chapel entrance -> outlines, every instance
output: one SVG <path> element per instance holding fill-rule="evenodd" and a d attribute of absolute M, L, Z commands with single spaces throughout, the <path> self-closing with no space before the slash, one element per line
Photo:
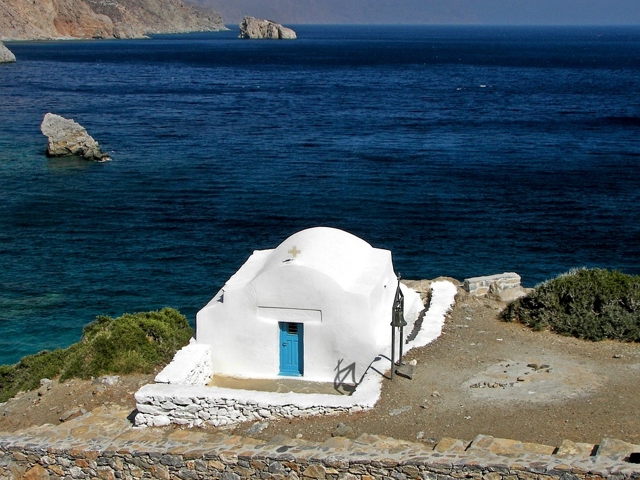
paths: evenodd
<path fill-rule="evenodd" d="M 279 375 L 286 376 L 303 376 L 303 361 L 304 357 L 303 338 L 303 323 L 279 322 L 280 336 L 279 335 L 280 367 Z"/>

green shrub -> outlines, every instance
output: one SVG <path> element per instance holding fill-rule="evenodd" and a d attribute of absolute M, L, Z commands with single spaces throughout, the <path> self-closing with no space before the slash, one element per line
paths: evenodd
<path fill-rule="evenodd" d="M 45 378 L 52 378 L 57 376 L 61 370 L 64 363 L 65 354 L 65 350 L 58 349 L 54 351 L 43 351 L 36 354 L 24 357 L 16 365 L 4 365 L 0 366 L 0 401 L 4 402 L 9 398 L 13 397 L 18 391 L 25 391 L 34 389 L 39 386 L 40 379 Z"/>
<path fill-rule="evenodd" d="M 193 333 L 185 317 L 173 309 L 165 308 L 159 311 L 131 314 L 126 314 L 115 319 L 99 315 L 95 321 L 84 328 L 82 340 L 69 355 L 69 360 L 62 372 L 61 379 L 74 377 L 87 378 L 108 374 L 151 373 L 156 366 L 168 363 L 178 349 L 187 344 Z"/>
<path fill-rule="evenodd" d="M 510 304 L 503 313 L 503 320 L 521 322 L 536 330 L 549 329 L 560 334 L 595 341 L 606 339 L 615 339 L 625 341 L 640 341 L 640 276 L 627 275 L 620 272 L 601 269 L 576 269 L 535 287 L 532 293 Z"/>
<path fill-rule="evenodd" d="M 40 379 L 58 377 L 62 380 L 75 377 L 86 379 L 106 374 L 152 373 L 156 367 L 165 365 L 170 361 L 177 350 L 187 344 L 193 333 L 185 317 L 175 309 L 165 308 L 159 311 L 155 311 L 123 315 L 117 318 L 98 316 L 95 321 L 84 327 L 82 339 L 78 342 L 65 349 L 58 349 L 52 352 L 46 351 L 25 357 L 17 364 L 0 366 L 0 401 L 5 401 L 19 392 L 38 388 Z"/>

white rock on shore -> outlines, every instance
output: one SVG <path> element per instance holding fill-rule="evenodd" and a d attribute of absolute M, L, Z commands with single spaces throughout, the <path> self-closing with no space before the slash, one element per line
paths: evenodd
<path fill-rule="evenodd" d="M 239 38 L 246 39 L 296 39 L 297 35 L 293 30 L 269 20 L 262 20 L 249 16 L 245 16 L 240 24 L 239 23 L 240 33 Z"/>
<path fill-rule="evenodd" d="M 3 44 L 5 43 L 0 42 L 0 63 L 9 63 L 16 62 L 16 58 L 14 54 Z"/>
<path fill-rule="evenodd" d="M 41 127 L 42 133 L 48 137 L 47 156 L 59 156 L 78 155 L 90 160 L 105 161 L 110 160 L 109 156 L 101 151 L 98 143 L 87 133 L 86 129 L 74 121 L 48 112 L 44 117 Z"/>

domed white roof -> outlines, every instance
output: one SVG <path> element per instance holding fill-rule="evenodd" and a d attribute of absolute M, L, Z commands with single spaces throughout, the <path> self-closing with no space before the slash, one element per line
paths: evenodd
<path fill-rule="evenodd" d="M 259 274 L 271 269 L 289 265 L 301 266 L 316 270 L 332 278 L 344 288 L 352 284 L 354 280 L 360 276 L 369 263 L 374 249 L 370 244 L 356 236 L 336 228 L 324 227 L 314 227 L 296 233 L 285 240 L 276 248 L 270 252 L 269 256 Z"/>

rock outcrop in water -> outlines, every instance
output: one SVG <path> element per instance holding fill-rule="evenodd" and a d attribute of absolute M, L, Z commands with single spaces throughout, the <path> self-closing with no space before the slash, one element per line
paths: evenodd
<path fill-rule="evenodd" d="M 186 4 L 180 0 L 3 0 L 0 4 L 0 40 L 37 40 L 71 38 L 139 38 L 152 34 L 226 30 L 220 15 L 216 12 Z"/>
<path fill-rule="evenodd" d="M 296 39 L 297 35 L 293 30 L 276 23 L 269 20 L 262 20 L 249 16 L 245 16 L 241 23 L 239 24 L 240 32 L 239 38 L 248 39 Z"/>
<path fill-rule="evenodd" d="M 110 160 L 109 156 L 101 151 L 99 144 L 87 133 L 86 129 L 74 121 L 52 113 L 47 113 L 44 117 L 41 127 L 42 133 L 48 137 L 47 155 L 52 157 L 75 155 L 81 156 L 89 160 L 105 161 Z"/>
<path fill-rule="evenodd" d="M 1 42 L 0 43 L 0 63 L 8 63 L 15 62 L 16 58 L 14 54 Z"/>

